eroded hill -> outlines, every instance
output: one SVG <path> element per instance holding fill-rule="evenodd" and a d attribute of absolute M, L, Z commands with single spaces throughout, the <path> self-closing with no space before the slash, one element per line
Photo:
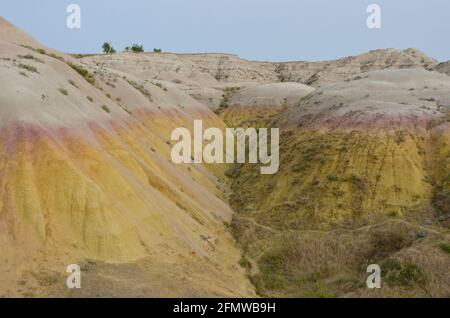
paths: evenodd
<path fill-rule="evenodd" d="M 240 252 L 223 224 L 231 221 L 232 211 L 221 198 L 219 178 L 204 166 L 176 166 L 170 160 L 170 133 L 176 127 L 192 127 L 193 119 L 202 119 L 205 126 L 224 127 L 223 123 L 213 112 L 178 89 L 159 86 L 139 77 L 81 63 L 70 56 L 38 46 L 33 41 L 21 42 L 28 37 L 2 19 L 0 45 L 0 199 L 0 294 L 4 296 L 108 296 L 253 296 L 253 289 L 239 265 Z M 86 273 L 85 290 L 70 292 L 65 286 L 66 266 L 70 264 L 79 264 Z M 111 288 L 119 282 L 121 287 Z"/>
<path fill-rule="evenodd" d="M 251 278 L 262 295 L 312 297 L 355 296 L 448 296 L 450 258 L 439 244 L 448 244 L 448 218 L 450 155 L 450 103 L 449 99 L 450 81 L 448 76 L 424 70 L 411 70 L 399 69 L 369 72 L 317 89 L 270 120 L 270 126 L 281 128 L 280 147 L 280 171 L 274 176 L 261 176 L 254 165 L 241 165 L 234 168 L 230 202 L 237 213 L 233 224 L 234 232 L 249 259 L 258 267 Z M 365 268 L 371 263 L 381 264 L 387 284 L 380 291 L 370 292 L 364 283 Z"/>

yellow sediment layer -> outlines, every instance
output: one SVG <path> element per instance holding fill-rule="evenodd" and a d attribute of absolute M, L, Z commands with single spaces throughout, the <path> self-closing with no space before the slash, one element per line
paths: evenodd
<path fill-rule="evenodd" d="M 172 289 L 155 294 L 184 296 L 201 295 L 245 296 L 254 294 L 243 269 L 237 265 L 241 255 L 223 222 L 231 222 L 232 210 L 223 200 L 218 181 L 225 169 L 220 165 L 174 165 L 170 159 L 172 129 L 179 127 L 191 128 L 195 119 L 202 119 L 205 127 L 225 128 L 223 122 L 212 112 L 176 88 L 158 86 L 124 73 L 82 65 L 73 58 L 60 54 L 63 58 L 37 50 L 38 42 L 26 48 L 6 42 L 2 44 L 6 74 L 2 77 L 3 83 L 16 83 L 1 90 L 4 103 L 0 125 L 0 296 L 20 294 L 45 287 L 46 282 L 31 286 L 41 270 L 55 271 L 64 277 L 67 264 L 81 264 L 88 259 L 100 263 L 151 264 L 145 272 L 156 276 L 162 289 Z M 18 74 L 17 59 L 27 54 L 35 57 L 26 61 L 40 72 L 28 72 L 26 77 Z M 135 273 L 129 277 L 130 284 L 139 279 Z M 182 285 L 188 291 L 183 294 L 176 288 Z"/>
<path fill-rule="evenodd" d="M 231 209 L 217 197 L 216 177 L 201 166 L 177 166 L 170 162 L 170 146 L 166 142 L 170 137 L 171 127 L 152 127 L 159 134 L 151 133 L 142 125 L 131 127 L 118 125 L 110 129 L 92 128 L 92 138 L 87 139 L 71 132 L 60 134 L 43 134 L 31 140 L 18 138 L 12 147 L 5 147 L 5 140 L 0 139 L 0 250 L 5 257 L 0 260 L 0 266 L 17 262 L 23 270 L 29 270 L 32 266 L 25 262 L 54 261 L 70 264 L 86 258 L 111 262 L 126 262 L 144 258 L 151 258 L 163 268 L 172 264 L 186 267 L 186 276 L 196 272 L 194 264 L 198 263 L 198 270 L 205 271 L 205 283 L 224 285 L 218 273 L 223 271 L 225 279 L 236 280 L 236 293 L 229 291 L 230 295 L 242 295 L 252 292 L 249 283 L 245 280 L 244 271 L 236 267 L 240 254 L 222 223 L 231 221 Z M 187 120 L 185 126 L 192 124 Z"/>
<path fill-rule="evenodd" d="M 234 183 L 234 189 L 239 188 L 239 193 L 234 196 L 234 207 L 254 216 L 262 223 L 281 227 L 304 228 L 326 228 L 337 225 L 345 225 L 371 222 L 387 216 L 399 216 L 413 208 L 429 203 L 432 195 L 432 186 L 427 180 L 429 173 L 426 164 L 434 158 L 428 157 L 426 151 L 430 141 L 424 136 L 407 134 L 383 135 L 360 132 L 323 134 L 314 132 L 299 131 L 284 133 L 281 139 L 280 152 L 280 171 L 271 179 L 257 174 L 257 168 L 247 165 L 242 169 L 241 174 Z"/>

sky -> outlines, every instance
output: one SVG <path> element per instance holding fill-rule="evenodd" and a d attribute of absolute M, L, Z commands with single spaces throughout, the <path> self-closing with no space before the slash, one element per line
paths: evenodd
<path fill-rule="evenodd" d="M 182 53 L 217 52 L 233 53 L 247 59 L 274 61 L 307 60 L 324 60 L 359 54 L 373 49 L 384 48 L 416 48 L 441 61 L 450 60 L 450 0 L 125 0 L 0 0 L 0 15 L 30 34 L 46 46 L 70 53 L 99 53 L 103 42 L 108 41 L 119 51 L 134 43 L 142 44 L 148 52 L 160 47 L 163 51 Z M 78 4 L 81 9 L 81 29 L 70 29 L 65 25 L 69 15 L 66 11 L 69 4 Z M 366 11 L 369 4 L 378 4 L 381 9 L 381 29 L 368 29 L 366 22 L 369 15 Z"/>

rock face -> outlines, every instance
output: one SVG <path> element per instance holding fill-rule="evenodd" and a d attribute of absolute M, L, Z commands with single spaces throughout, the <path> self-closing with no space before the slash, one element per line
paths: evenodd
<path fill-rule="evenodd" d="M 343 80 L 352 76 L 371 71 L 389 69 L 396 69 L 413 68 L 430 70 L 437 64 L 436 60 L 415 49 L 400 50 L 390 49 L 385 49 L 381 50 L 376 50 L 356 56 L 344 58 L 334 61 L 312 62 L 298 62 L 282 63 L 278 65 L 279 78 L 283 81 L 294 81 L 299 82 L 316 87 L 320 87 L 335 82 Z"/>
<path fill-rule="evenodd" d="M 217 53 L 213 54 L 183 54 L 161 53 L 148 53 L 142 54 L 126 53 L 104 56 L 89 56 L 82 59 L 83 62 L 120 70 L 147 79 L 159 79 L 194 86 L 207 86 L 211 87 L 219 83 L 260 82 L 297 82 L 316 87 L 340 80 L 369 71 L 388 69 L 415 68 L 431 70 L 438 64 L 436 60 L 415 49 L 402 50 L 387 49 L 378 50 L 356 56 L 344 58 L 334 61 L 310 62 L 283 62 L 279 63 L 250 61 L 244 60 L 235 55 Z"/>
<path fill-rule="evenodd" d="M 187 85 L 213 86 L 221 82 L 230 83 L 252 81 L 277 81 L 277 76 L 274 70 L 276 66 L 272 63 L 263 63 L 244 60 L 235 55 L 218 53 L 200 54 L 146 53 L 142 54 L 126 53 L 106 56 L 89 56 L 82 59 L 83 62 L 120 70 L 132 74 L 149 79 L 159 79 Z"/>
<path fill-rule="evenodd" d="M 245 87 L 232 96 L 230 100 L 230 106 L 245 107 L 275 107 L 279 108 L 292 106 L 298 102 L 301 98 L 314 91 L 314 88 L 298 83 L 271 83 L 248 87 Z"/>
<path fill-rule="evenodd" d="M 238 86 L 225 88 L 223 98 L 219 107 L 216 111 L 222 114 L 222 118 L 226 121 L 228 125 L 235 126 L 251 126 L 256 123 L 262 124 L 263 119 L 268 120 L 285 109 L 296 104 L 305 96 L 314 91 L 314 88 L 300 83 L 287 83 L 272 83 L 256 85 Z"/>

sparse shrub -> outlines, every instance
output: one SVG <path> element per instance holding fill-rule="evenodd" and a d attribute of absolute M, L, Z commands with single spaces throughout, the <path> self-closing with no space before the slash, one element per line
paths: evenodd
<path fill-rule="evenodd" d="M 276 252 L 265 255 L 258 262 L 260 269 L 260 274 L 257 275 L 260 281 L 258 282 L 263 289 L 275 290 L 284 288 L 286 283 L 285 276 L 282 274 L 284 270 L 286 264 L 284 258 L 282 254 Z"/>
<path fill-rule="evenodd" d="M 127 80 L 129 84 L 133 86 L 134 88 L 138 90 L 151 101 L 153 101 L 151 93 L 141 84 L 139 84 L 131 80 Z"/>
<path fill-rule="evenodd" d="M 402 131 L 396 131 L 395 134 L 395 143 L 396 141 L 397 145 L 399 145 L 405 142 L 406 141 L 406 137 L 407 135 L 405 131 L 401 130 Z"/>
<path fill-rule="evenodd" d="M 36 52 L 43 55 L 46 55 L 59 60 L 61 61 L 65 61 L 64 60 L 62 57 L 55 55 L 57 54 L 51 53 L 47 53 L 45 49 L 39 48 L 37 48 L 37 49 L 27 45 L 20 45 L 25 48 Z M 36 61 L 44 63 L 45 62 L 36 58 L 34 58 Z"/>
<path fill-rule="evenodd" d="M 370 244 L 370 248 L 368 251 L 367 259 L 372 260 L 383 259 L 400 250 L 411 245 L 413 240 L 407 231 L 401 230 L 377 230 L 372 232 L 369 240 Z"/>
<path fill-rule="evenodd" d="M 240 87 L 227 87 L 224 89 L 224 93 L 222 96 L 223 98 L 220 103 L 217 111 L 219 112 L 229 107 L 229 102 L 232 95 L 234 93 L 239 90 L 240 90 Z"/>
<path fill-rule="evenodd" d="M 167 88 L 165 87 L 160 83 L 153 83 L 154 85 L 165 91 L 167 91 Z"/>
<path fill-rule="evenodd" d="M 132 115 L 132 113 L 127 107 L 123 106 L 122 105 L 122 109 L 128 113 L 130 115 Z"/>
<path fill-rule="evenodd" d="M 83 272 L 87 272 L 91 270 L 97 265 L 97 262 L 93 260 L 89 260 L 89 259 L 87 260 L 81 264 L 80 265 L 80 270 Z"/>
<path fill-rule="evenodd" d="M 70 84 L 75 87 L 78 88 L 78 87 L 74 81 L 72 80 L 68 80 L 69 84 Z"/>
<path fill-rule="evenodd" d="M 144 52 L 144 47 L 142 45 L 134 44 L 133 44 L 131 48 L 131 51 L 135 53 L 139 53 Z"/>
<path fill-rule="evenodd" d="M 105 112 L 110 113 L 110 109 L 107 107 L 109 106 L 103 105 L 101 107 Z"/>
<path fill-rule="evenodd" d="M 51 53 L 47 54 L 47 55 L 53 58 L 57 59 L 61 61 L 64 61 L 64 58 L 61 57 L 56 55 L 57 54 Z"/>
<path fill-rule="evenodd" d="M 436 185 L 434 191 L 432 201 L 433 206 L 442 214 L 450 214 L 450 190 L 447 189 L 441 185 Z"/>
<path fill-rule="evenodd" d="M 36 67 L 35 67 L 31 65 L 19 63 L 21 64 L 17 65 L 21 68 L 22 68 L 30 72 L 39 73 Z"/>
<path fill-rule="evenodd" d="M 59 88 L 58 91 L 62 94 L 66 96 L 68 96 L 68 91 L 67 90 L 63 88 Z"/>
<path fill-rule="evenodd" d="M 243 166 L 242 164 L 235 164 L 233 167 L 225 172 L 225 175 L 230 178 L 236 178 L 240 175 L 241 171 L 241 170 Z"/>
<path fill-rule="evenodd" d="M 406 262 L 401 262 L 395 259 L 388 259 L 381 263 L 381 271 L 383 278 L 389 285 L 394 286 L 407 287 L 411 286 L 415 284 L 424 284 L 427 280 L 425 275 L 423 271 L 416 265 L 412 263 Z"/>
<path fill-rule="evenodd" d="M 87 96 L 87 98 L 90 102 L 94 102 L 93 98 L 91 96 Z"/>
<path fill-rule="evenodd" d="M 445 252 L 450 254 L 450 244 L 448 243 L 443 243 L 439 245 L 440 249 Z"/>
<path fill-rule="evenodd" d="M 396 210 L 392 210 L 390 211 L 386 214 L 390 217 L 391 217 L 395 218 L 400 216 L 400 213 Z"/>
<path fill-rule="evenodd" d="M 257 295 L 265 297 L 264 290 L 265 289 L 263 281 L 262 276 L 257 274 L 258 275 L 248 276 L 248 277 L 251 283 L 254 285 Z"/>
<path fill-rule="evenodd" d="M 244 256 L 243 255 L 239 261 L 239 265 L 243 268 L 250 269 L 252 266 L 250 261 Z"/>
<path fill-rule="evenodd" d="M 102 46 L 103 52 L 106 54 L 111 54 L 116 53 L 116 51 L 111 45 L 109 42 L 104 42 L 104 44 Z"/>
<path fill-rule="evenodd" d="M 28 54 L 24 55 L 18 55 L 19 58 L 32 60 L 36 61 L 40 63 L 44 63 L 44 61 L 35 57 L 31 54 Z"/>
<path fill-rule="evenodd" d="M 334 182 L 339 181 L 339 177 L 335 175 L 328 175 L 327 178 L 328 180 Z"/>
<path fill-rule="evenodd" d="M 34 48 L 28 45 L 22 44 L 20 44 L 21 47 L 32 50 L 36 50 Z"/>
<path fill-rule="evenodd" d="M 154 48 L 153 52 L 156 53 L 162 53 L 162 49 L 158 48 Z"/>
<path fill-rule="evenodd" d="M 359 176 L 353 175 L 351 176 L 350 176 L 349 180 L 354 186 L 357 190 L 363 192 L 367 192 L 368 190 L 368 186 L 366 181 L 365 178 Z"/>
<path fill-rule="evenodd" d="M 92 85 L 96 84 L 95 83 L 95 79 L 93 75 L 86 69 L 81 66 L 68 62 L 67 65 L 73 69 L 80 75 L 89 83 Z"/>
<path fill-rule="evenodd" d="M 57 283 L 60 279 L 58 273 L 54 272 L 41 270 L 39 273 L 32 273 L 32 274 L 36 279 L 37 280 L 39 285 L 43 287 L 48 287 L 53 285 Z"/>
<path fill-rule="evenodd" d="M 402 188 L 396 185 L 395 186 L 394 184 L 393 189 L 395 193 L 400 193 L 402 190 Z"/>
<path fill-rule="evenodd" d="M 430 102 L 434 102 L 437 101 L 433 98 L 419 98 L 419 100 L 424 101 Z"/>

